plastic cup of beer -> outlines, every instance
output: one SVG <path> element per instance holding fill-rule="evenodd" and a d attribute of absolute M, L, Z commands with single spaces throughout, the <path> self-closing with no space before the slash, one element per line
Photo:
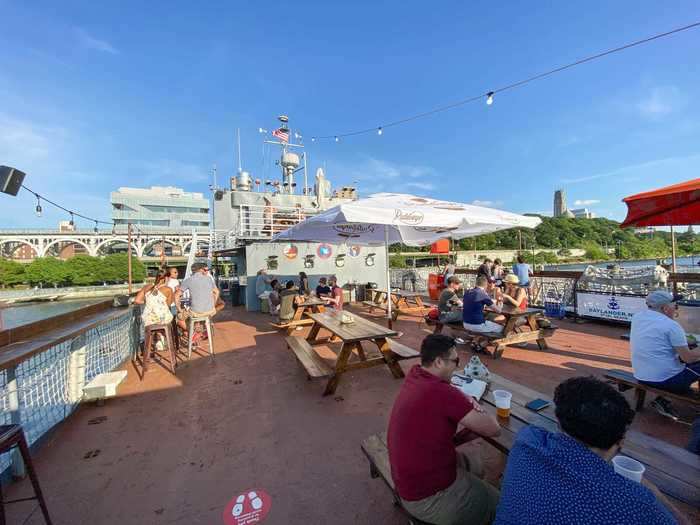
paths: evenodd
<path fill-rule="evenodd" d="M 621 455 L 613 457 L 612 462 L 615 472 L 620 475 L 638 483 L 641 483 L 642 477 L 645 471 L 645 466 L 641 463 L 629 457 Z"/>
<path fill-rule="evenodd" d="M 512 394 L 510 392 L 503 390 L 494 390 L 493 393 L 497 410 L 497 416 L 503 418 L 509 418 L 510 414 Z"/>

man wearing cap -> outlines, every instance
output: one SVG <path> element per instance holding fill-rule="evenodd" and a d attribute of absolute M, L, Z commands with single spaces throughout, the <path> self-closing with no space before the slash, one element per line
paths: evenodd
<path fill-rule="evenodd" d="M 453 275 L 448 278 L 446 283 L 447 287 L 441 292 L 438 305 L 439 315 L 439 322 L 446 323 L 458 322 L 462 320 L 462 302 L 457 295 L 457 291 L 461 288 L 461 282 L 457 276 Z"/>
<path fill-rule="evenodd" d="M 683 329 L 675 319 L 677 312 L 676 298 L 668 291 L 656 290 L 649 293 L 646 299 L 647 310 L 639 312 L 633 316 L 630 335 L 631 359 L 635 378 L 641 382 L 657 388 L 680 394 L 688 394 L 691 385 L 700 379 L 700 349 L 690 349 Z M 670 401 L 658 396 L 651 405 L 664 415 L 677 418 Z"/>
<path fill-rule="evenodd" d="M 194 263 L 192 266 L 192 275 L 181 283 L 180 287 L 176 292 L 176 305 L 178 309 L 178 324 L 183 330 L 187 329 L 186 319 L 190 317 L 212 316 L 216 314 L 215 306 L 219 295 L 219 290 L 214 283 L 206 271 L 207 267 L 206 263 Z M 183 310 L 180 306 L 180 296 L 189 289 L 191 303 L 190 310 Z"/>

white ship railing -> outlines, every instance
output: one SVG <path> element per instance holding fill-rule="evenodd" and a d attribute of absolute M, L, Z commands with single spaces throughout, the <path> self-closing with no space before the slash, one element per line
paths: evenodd
<path fill-rule="evenodd" d="M 246 239 L 269 239 L 274 235 L 287 229 L 303 221 L 307 218 L 318 213 L 317 209 L 312 209 L 297 207 L 289 207 L 254 205 L 242 205 L 239 209 L 239 218 L 237 232 L 238 237 Z"/>

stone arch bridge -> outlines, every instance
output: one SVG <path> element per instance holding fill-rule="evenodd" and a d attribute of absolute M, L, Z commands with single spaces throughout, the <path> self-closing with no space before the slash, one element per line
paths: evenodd
<path fill-rule="evenodd" d="M 68 258 L 81 252 L 93 256 L 103 255 L 110 252 L 114 245 L 126 245 L 128 241 L 127 233 L 121 232 L 84 230 L 69 231 L 47 230 L 0 230 L 0 256 L 5 258 L 28 259 L 50 255 L 57 253 L 59 257 Z M 191 233 L 151 231 L 132 235 L 131 241 L 133 253 L 140 258 L 148 257 L 156 249 L 160 255 L 161 245 L 173 255 L 188 256 L 191 249 L 193 237 Z M 209 232 L 198 234 L 197 243 L 197 251 L 207 251 L 209 244 Z"/>

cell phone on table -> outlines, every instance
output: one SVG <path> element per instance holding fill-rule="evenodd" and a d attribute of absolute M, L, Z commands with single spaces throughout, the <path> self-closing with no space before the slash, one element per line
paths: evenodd
<path fill-rule="evenodd" d="M 527 408 L 536 412 L 541 410 L 551 405 L 551 401 L 549 401 L 542 399 L 536 399 L 529 402 L 525 405 Z"/>

